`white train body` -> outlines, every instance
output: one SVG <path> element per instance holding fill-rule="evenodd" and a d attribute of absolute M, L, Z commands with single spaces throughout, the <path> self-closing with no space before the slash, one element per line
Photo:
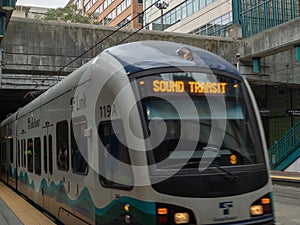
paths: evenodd
<path fill-rule="evenodd" d="M 231 65 L 213 54 L 187 45 L 156 41 L 148 41 L 125 44 L 108 49 L 61 81 L 1 123 L 1 179 L 64 224 L 143 224 L 148 225 L 181 224 L 274 224 L 271 188 L 264 136 L 255 100 L 247 82 Z M 67 148 L 60 148 L 65 144 Z"/>

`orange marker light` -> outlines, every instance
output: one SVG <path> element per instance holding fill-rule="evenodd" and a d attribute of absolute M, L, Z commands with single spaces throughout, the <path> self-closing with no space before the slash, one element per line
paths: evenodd
<path fill-rule="evenodd" d="M 159 215 L 164 215 L 168 214 L 168 209 L 166 208 L 159 208 L 158 207 L 157 212 Z"/>
<path fill-rule="evenodd" d="M 124 210 L 127 212 L 131 211 L 130 210 L 130 206 L 131 205 L 128 204 L 124 205 Z"/>
<path fill-rule="evenodd" d="M 262 198 L 261 201 L 262 204 L 270 204 L 270 198 Z"/>
<path fill-rule="evenodd" d="M 235 156 L 234 154 L 230 156 L 230 163 L 234 165 L 237 163 L 237 159 L 236 154 Z"/>

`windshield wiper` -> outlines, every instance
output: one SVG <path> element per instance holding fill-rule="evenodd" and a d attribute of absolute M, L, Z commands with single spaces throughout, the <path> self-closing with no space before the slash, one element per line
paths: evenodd
<path fill-rule="evenodd" d="M 231 181 L 233 181 L 237 179 L 239 177 L 237 176 L 231 172 L 219 166 L 217 163 L 214 162 L 210 165 L 214 167 L 215 167 L 224 173 L 225 173 L 224 175 L 225 179 L 227 179 Z"/>

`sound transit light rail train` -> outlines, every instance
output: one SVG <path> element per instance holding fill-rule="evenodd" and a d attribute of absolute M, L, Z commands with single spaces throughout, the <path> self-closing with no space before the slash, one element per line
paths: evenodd
<path fill-rule="evenodd" d="M 190 224 L 274 224 L 273 206 L 266 146 L 262 126 L 254 97 L 246 80 L 232 65 L 214 54 L 195 47 L 176 43 L 156 41 L 144 41 L 125 44 L 109 48 L 9 117 L 1 123 L 1 180 L 56 218 L 64 224 L 141 224 L 145 225 Z"/>

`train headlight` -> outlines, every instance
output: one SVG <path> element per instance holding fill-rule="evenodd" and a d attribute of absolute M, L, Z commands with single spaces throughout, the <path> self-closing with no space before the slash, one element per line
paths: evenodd
<path fill-rule="evenodd" d="M 250 210 L 251 216 L 255 217 L 256 216 L 260 216 L 265 214 L 269 214 L 272 213 L 272 203 L 271 194 L 268 194 L 264 196 L 257 200 L 251 205 Z"/>
<path fill-rule="evenodd" d="M 189 223 L 189 214 L 186 212 L 177 212 L 179 213 L 175 213 L 174 216 L 174 220 L 175 224 L 185 224 Z"/>
<path fill-rule="evenodd" d="M 193 56 L 192 52 L 189 48 L 183 47 L 177 50 L 177 54 L 182 58 L 186 60 L 192 61 L 193 60 Z"/>
<path fill-rule="evenodd" d="M 157 223 L 159 225 L 168 225 L 172 224 L 173 225 L 178 225 L 197 224 L 196 221 L 194 214 L 190 209 L 175 205 L 168 204 L 162 203 L 156 203 Z"/>
<path fill-rule="evenodd" d="M 263 209 L 262 205 L 252 205 L 250 209 L 251 215 L 254 216 L 258 216 L 263 214 Z"/>

